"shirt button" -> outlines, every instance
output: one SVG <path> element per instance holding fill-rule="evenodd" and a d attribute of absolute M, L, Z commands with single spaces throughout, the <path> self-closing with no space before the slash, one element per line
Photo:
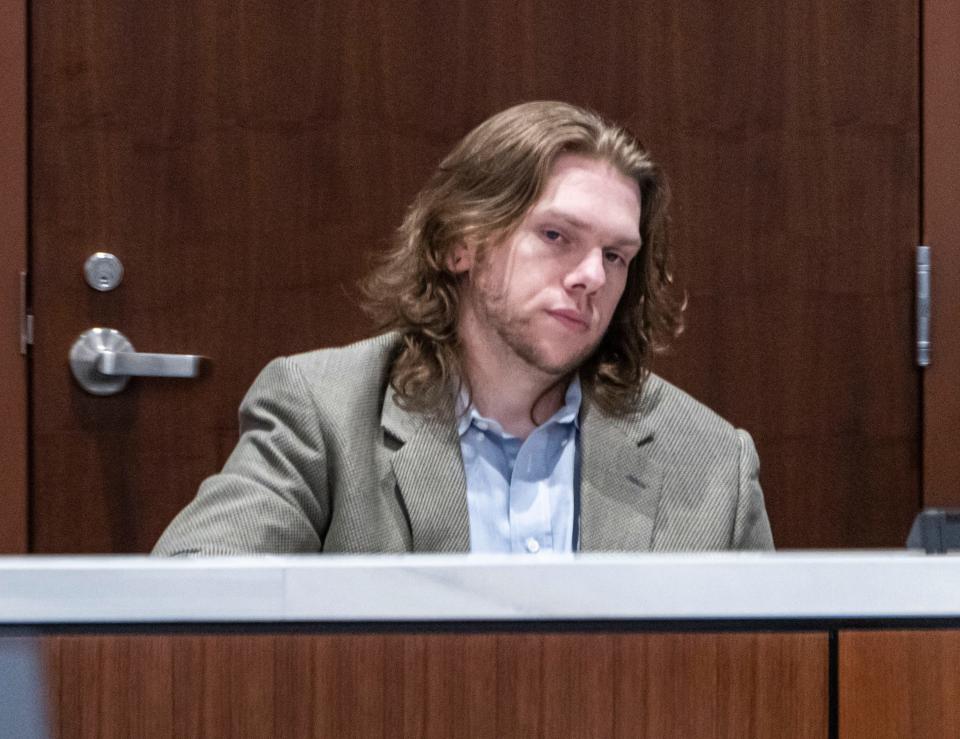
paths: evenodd
<path fill-rule="evenodd" d="M 540 543 L 535 537 L 531 537 L 526 540 L 525 544 L 528 552 L 532 554 L 537 553 L 540 549 Z"/>

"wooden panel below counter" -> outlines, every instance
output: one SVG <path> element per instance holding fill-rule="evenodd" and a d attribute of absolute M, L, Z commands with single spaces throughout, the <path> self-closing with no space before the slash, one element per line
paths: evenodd
<path fill-rule="evenodd" d="M 872 739 L 914 737 L 954 739 L 960 730 L 960 630 L 881 630 L 877 631 L 841 631 L 839 638 L 839 716 L 840 736 L 846 739 L 861 737 Z"/>
<path fill-rule="evenodd" d="M 569 633 L 477 631 L 463 633 L 209 634 L 128 634 L 48 635 L 41 638 L 51 704 L 57 707 L 52 734 L 61 737 L 363 736 L 457 737 L 559 736 L 636 737 L 826 737 L 828 733 L 829 678 L 827 633 Z"/>

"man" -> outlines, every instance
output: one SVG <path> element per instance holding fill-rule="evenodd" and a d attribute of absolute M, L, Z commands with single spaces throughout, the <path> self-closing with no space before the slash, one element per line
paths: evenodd
<path fill-rule="evenodd" d="M 680 331 L 680 306 L 671 291 L 665 224 L 666 188 L 659 170 L 631 134 L 578 107 L 540 101 L 510 108 L 476 127 L 447 157 L 411 207 L 392 248 L 365 285 L 370 309 L 387 334 L 354 345 L 274 360 L 257 379 L 241 407 L 241 440 L 221 473 L 204 482 L 195 500 L 173 521 L 155 548 L 161 554 L 221 554 L 249 552 L 497 552 L 695 550 L 773 547 L 757 476 L 758 460 L 750 437 L 647 370 L 652 352 Z"/>

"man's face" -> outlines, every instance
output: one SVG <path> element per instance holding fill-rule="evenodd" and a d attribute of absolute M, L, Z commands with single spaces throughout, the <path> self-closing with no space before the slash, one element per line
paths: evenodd
<path fill-rule="evenodd" d="M 479 254 L 475 245 L 459 247 L 450 264 L 456 272 L 469 272 L 461 297 L 460 333 L 469 354 L 482 352 L 503 362 L 551 376 L 561 376 L 574 370 L 594 351 L 606 331 L 625 288 L 629 264 L 640 250 L 640 196 L 638 184 L 608 163 L 580 155 L 569 154 L 557 157 L 542 194 L 512 234 Z"/>

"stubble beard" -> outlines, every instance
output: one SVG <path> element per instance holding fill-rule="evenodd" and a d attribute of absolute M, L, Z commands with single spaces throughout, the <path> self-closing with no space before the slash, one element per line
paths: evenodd
<path fill-rule="evenodd" d="M 533 336 L 535 330 L 532 326 L 535 316 L 519 317 L 511 315 L 505 304 L 505 296 L 492 290 L 478 280 L 474 285 L 473 303 L 475 313 L 511 352 L 528 366 L 554 378 L 561 378 L 574 372 L 591 356 L 599 344 L 599 339 L 583 348 L 575 354 L 563 361 L 552 360 L 537 346 Z"/>

